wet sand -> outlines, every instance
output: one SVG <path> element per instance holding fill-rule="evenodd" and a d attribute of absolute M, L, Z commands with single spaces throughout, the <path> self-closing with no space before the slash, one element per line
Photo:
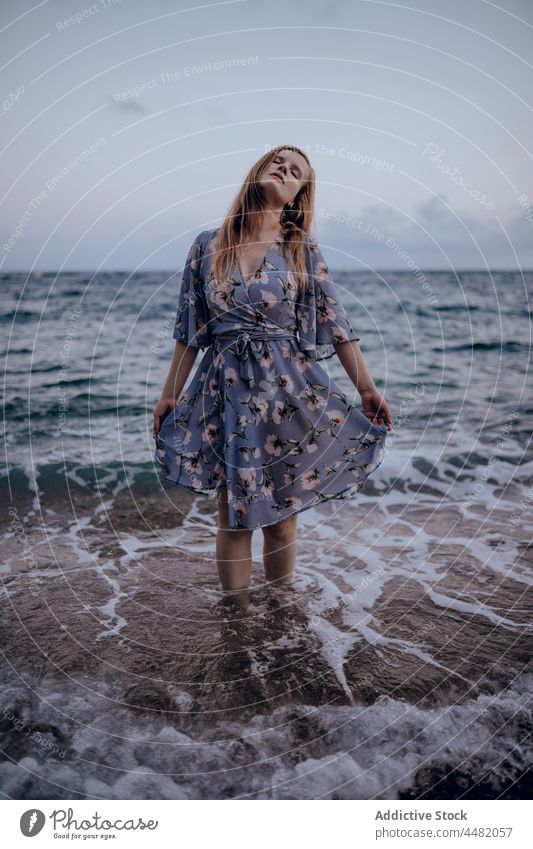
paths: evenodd
<path fill-rule="evenodd" d="M 508 520 L 514 494 L 509 490 L 505 507 L 474 505 L 469 511 L 432 493 L 421 493 L 402 504 L 369 480 L 358 497 L 300 513 L 297 576 L 293 590 L 266 588 L 261 565 L 262 531 L 253 534 L 254 570 L 250 607 L 245 612 L 222 601 L 214 559 L 216 525 L 214 500 L 177 488 L 141 488 L 97 495 L 80 486 L 54 492 L 41 500 L 42 514 L 26 500 L 15 504 L 23 533 L 7 514 L 3 548 L 2 686 L 0 790 L 9 798 L 339 798 L 528 798 L 531 794 L 532 587 L 533 544 L 525 516 L 515 528 Z"/>

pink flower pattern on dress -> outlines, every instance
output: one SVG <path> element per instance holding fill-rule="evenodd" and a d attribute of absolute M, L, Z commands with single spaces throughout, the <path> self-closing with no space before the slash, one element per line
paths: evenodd
<path fill-rule="evenodd" d="M 333 499 L 348 499 L 358 492 L 367 476 L 376 470 L 384 458 L 387 427 L 373 425 L 322 366 L 321 361 L 334 357 L 337 344 L 357 339 L 342 301 L 350 302 L 348 294 L 342 297 L 314 237 L 307 236 L 307 267 L 310 272 L 306 286 L 299 292 L 291 261 L 286 258 L 281 236 L 273 240 L 257 273 L 244 282 L 237 267 L 227 280 L 216 281 L 210 272 L 217 230 L 208 230 L 198 234 L 190 248 L 181 281 L 173 338 L 203 351 L 201 362 L 175 407 L 164 418 L 156 442 L 155 458 L 168 481 L 206 495 L 227 487 L 230 527 L 251 529 L 276 523 L 291 515 Z M 247 336 L 239 344 L 218 334 L 230 332 Z"/>

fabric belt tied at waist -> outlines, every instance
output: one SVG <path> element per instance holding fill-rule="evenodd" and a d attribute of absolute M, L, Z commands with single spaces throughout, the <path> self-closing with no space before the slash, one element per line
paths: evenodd
<path fill-rule="evenodd" d="M 248 382 L 251 389 L 255 386 L 255 379 L 251 361 L 251 353 L 257 358 L 259 352 L 249 343 L 256 341 L 269 341 L 275 339 L 297 339 L 296 334 L 285 332 L 281 333 L 275 332 L 233 331 L 227 331 L 215 334 L 215 340 L 227 340 L 234 346 L 239 363 L 239 375 Z"/>

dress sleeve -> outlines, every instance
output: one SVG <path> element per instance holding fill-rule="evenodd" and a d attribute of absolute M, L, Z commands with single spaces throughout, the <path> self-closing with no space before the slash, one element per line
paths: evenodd
<path fill-rule="evenodd" d="M 302 350 L 314 360 L 328 359 L 336 353 L 334 345 L 346 341 L 359 340 L 349 321 L 337 287 L 331 276 L 319 246 L 313 237 L 308 237 L 306 247 L 306 262 L 309 276 L 307 288 L 298 298 L 296 309 L 298 331 Z"/>
<path fill-rule="evenodd" d="M 203 239 L 204 231 L 196 237 L 189 250 L 183 272 L 173 333 L 173 338 L 189 346 L 204 349 L 213 343 L 209 319 L 209 309 L 203 285 L 203 278 L 201 272 L 201 264 L 203 253 Z"/>

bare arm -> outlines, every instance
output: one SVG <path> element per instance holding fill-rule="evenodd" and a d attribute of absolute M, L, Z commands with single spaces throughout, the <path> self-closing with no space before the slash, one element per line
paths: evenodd
<path fill-rule="evenodd" d="M 189 346 L 176 340 L 173 357 L 165 383 L 159 400 L 154 410 L 153 437 L 157 434 L 160 428 L 161 419 L 167 410 L 175 406 L 197 357 L 199 347 Z"/>
<path fill-rule="evenodd" d="M 181 393 L 197 357 L 198 351 L 198 347 L 188 346 L 181 342 L 176 341 L 172 361 L 169 370 L 161 395 L 162 398 L 168 398 L 176 401 Z"/>
<path fill-rule="evenodd" d="M 393 419 L 391 411 L 387 403 L 379 392 L 371 376 L 358 343 L 355 339 L 347 342 L 342 342 L 335 345 L 335 351 L 353 384 L 361 396 L 363 409 L 366 416 L 375 424 L 385 424 L 390 431 L 393 426 Z"/>
<path fill-rule="evenodd" d="M 365 390 L 371 389 L 376 390 L 374 382 L 370 374 L 359 345 L 358 341 L 353 340 L 349 342 L 342 342 L 334 346 L 335 350 L 340 360 L 348 375 L 358 392 L 362 395 Z"/>

